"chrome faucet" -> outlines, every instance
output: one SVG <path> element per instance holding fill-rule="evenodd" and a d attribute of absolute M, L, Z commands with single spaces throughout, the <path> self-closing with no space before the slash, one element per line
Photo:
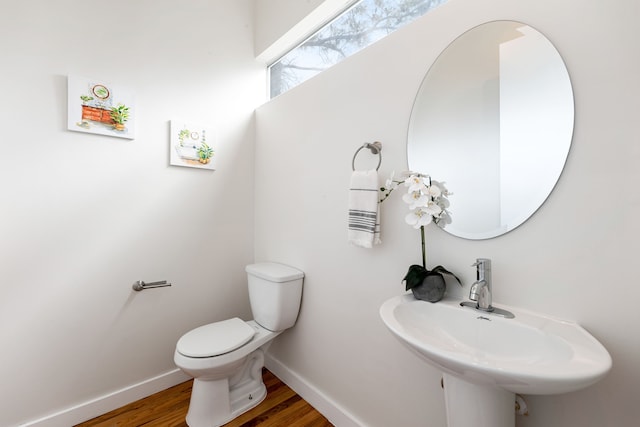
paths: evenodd
<path fill-rule="evenodd" d="M 493 311 L 492 302 L 491 264 L 491 260 L 484 258 L 478 258 L 472 266 L 477 267 L 477 280 L 471 285 L 469 299 L 477 302 L 476 307 L 477 309 L 490 312 Z"/>
<path fill-rule="evenodd" d="M 478 258 L 472 266 L 476 267 L 477 271 L 476 273 L 477 279 L 471 286 L 469 296 L 470 301 L 464 301 L 459 304 L 464 307 L 470 307 L 483 312 L 489 313 L 507 318 L 513 318 L 514 316 L 510 311 L 498 308 L 492 307 L 492 291 L 491 268 L 491 260 L 486 258 Z"/>

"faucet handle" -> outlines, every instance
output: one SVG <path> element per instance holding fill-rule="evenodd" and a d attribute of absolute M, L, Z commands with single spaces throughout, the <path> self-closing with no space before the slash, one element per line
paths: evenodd
<path fill-rule="evenodd" d="M 472 266 L 477 267 L 477 280 L 484 280 L 490 274 L 491 268 L 491 260 L 487 258 L 478 258 Z"/>
<path fill-rule="evenodd" d="M 491 259 L 485 258 L 477 258 L 476 261 L 472 266 L 486 266 L 491 264 Z"/>

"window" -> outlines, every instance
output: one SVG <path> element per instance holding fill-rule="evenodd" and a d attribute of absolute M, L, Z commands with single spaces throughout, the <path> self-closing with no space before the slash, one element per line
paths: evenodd
<path fill-rule="evenodd" d="M 437 6 L 446 2 L 446 0 L 360 0 L 297 47 L 290 51 L 269 67 L 270 83 L 270 94 L 272 98 L 288 90 L 377 41 L 399 28 L 411 22 Z"/>

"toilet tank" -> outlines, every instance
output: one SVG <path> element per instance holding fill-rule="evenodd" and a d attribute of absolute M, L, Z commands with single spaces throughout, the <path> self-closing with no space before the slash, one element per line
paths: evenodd
<path fill-rule="evenodd" d="M 272 331 L 280 331 L 290 328 L 295 324 L 299 311 L 301 299 L 304 273 L 298 269 L 282 264 L 271 262 L 264 262 L 248 265 L 246 269 L 248 280 L 248 289 L 252 313 L 256 322 L 263 327 Z"/>

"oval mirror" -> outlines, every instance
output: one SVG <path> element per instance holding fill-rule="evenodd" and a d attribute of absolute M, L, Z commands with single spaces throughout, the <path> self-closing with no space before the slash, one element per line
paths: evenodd
<path fill-rule="evenodd" d="M 521 225 L 542 205 L 553 189 L 564 167 L 572 139 L 574 116 L 573 94 L 568 72 L 557 50 L 542 34 L 526 24 L 512 21 L 494 21 L 471 29 L 452 42 L 440 55 L 425 76 L 416 98 L 409 123 L 407 154 L 409 169 L 430 175 L 434 180 L 443 181 L 451 192 L 450 203 L 451 221 L 442 228 L 450 234 L 469 239 L 488 239 L 505 233 Z"/>

